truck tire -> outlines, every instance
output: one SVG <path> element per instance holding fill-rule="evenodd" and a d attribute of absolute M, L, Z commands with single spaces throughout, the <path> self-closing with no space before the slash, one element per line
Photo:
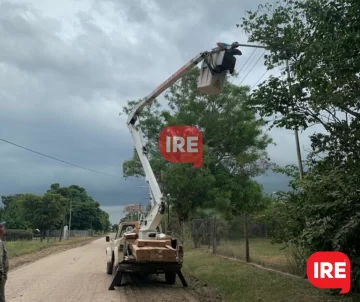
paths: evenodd
<path fill-rule="evenodd" d="M 172 285 L 175 283 L 176 279 L 176 272 L 171 271 L 169 272 L 165 272 L 165 281 L 167 284 L 171 284 Z"/>
<path fill-rule="evenodd" d="M 110 263 L 107 263 L 107 268 L 106 270 L 108 275 L 112 275 L 113 273 L 114 256 L 112 253 L 112 258 Z"/>

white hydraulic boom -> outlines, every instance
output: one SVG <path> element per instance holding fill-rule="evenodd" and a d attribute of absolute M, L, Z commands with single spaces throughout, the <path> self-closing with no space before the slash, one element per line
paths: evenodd
<path fill-rule="evenodd" d="M 136 126 L 136 122 L 141 113 L 146 106 L 151 104 L 160 94 L 170 87 L 188 71 L 195 67 L 198 63 L 203 62 L 198 83 L 198 88 L 203 92 L 207 94 L 217 94 L 221 92 L 226 78 L 227 71 L 233 72 L 236 60 L 231 51 L 240 45 L 236 41 L 233 44 L 222 48 L 217 47 L 209 51 L 202 52 L 197 55 L 172 75 L 146 97 L 137 105 L 132 110 L 127 121 L 127 125 L 133 138 L 136 149 L 145 173 L 146 179 L 148 183 L 153 200 L 152 208 L 147 216 L 143 221 L 140 221 L 139 234 L 139 239 L 149 239 L 149 233 L 154 233 L 157 227 L 160 223 L 161 216 L 165 211 L 165 201 L 155 176 L 148 159 L 148 150 L 146 145 L 143 140 L 143 134 L 140 128 Z"/>

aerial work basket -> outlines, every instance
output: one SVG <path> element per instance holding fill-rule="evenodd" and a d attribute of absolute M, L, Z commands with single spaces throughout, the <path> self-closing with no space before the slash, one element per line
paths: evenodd
<path fill-rule="evenodd" d="M 227 72 L 228 71 L 232 74 L 234 70 L 236 62 L 236 58 L 231 54 L 225 50 L 218 53 L 210 53 L 208 57 L 203 61 L 200 70 L 200 75 L 198 81 L 198 89 L 203 93 L 209 95 L 215 95 L 220 93 L 223 89 L 226 80 Z"/>

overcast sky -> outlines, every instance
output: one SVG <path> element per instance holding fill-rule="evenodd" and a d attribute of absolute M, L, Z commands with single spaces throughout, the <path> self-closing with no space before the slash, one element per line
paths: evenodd
<path fill-rule="evenodd" d="M 142 98 L 196 54 L 214 47 L 217 41 L 247 43 L 247 37 L 235 25 L 247 9 L 254 9 L 264 1 L 254 0 L 239 1 L 191 0 L 172 1 L 166 0 L 139 0 L 135 1 L 113 0 L 61 0 L 6 1 L 0 0 L 0 138 L 65 161 L 114 176 L 106 176 L 67 165 L 0 141 L 0 195 L 30 192 L 40 194 L 44 193 L 52 183 L 59 183 L 63 186 L 77 184 L 85 188 L 109 213 L 113 224 L 122 216 L 122 205 L 134 203 L 146 203 L 147 193 L 143 180 L 129 179 L 125 181 L 122 176 L 122 162 L 132 156 L 133 144 L 125 122 L 127 117 L 118 115 L 127 100 Z M 296 163 L 295 140 L 292 132 L 284 130 L 275 130 L 270 133 L 278 145 L 268 148 L 271 159 L 281 165 Z M 239 78 L 233 83 L 254 86 L 265 72 L 262 59 L 251 69 L 263 52 L 258 49 L 253 55 L 249 65 L 244 67 Z M 267 192 L 282 189 L 287 185 L 284 178 L 272 175 L 260 178 Z M 243 56 L 238 58 L 236 68 L 238 72 L 254 49 L 242 48 Z M 308 133 L 300 135 L 302 151 L 308 148 L 309 142 Z M 276 71 L 263 76 L 263 81 L 271 74 L 280 74 Z"/>

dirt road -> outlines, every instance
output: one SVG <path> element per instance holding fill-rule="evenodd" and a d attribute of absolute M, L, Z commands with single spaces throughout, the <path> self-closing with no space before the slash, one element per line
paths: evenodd
<path fill-rule="evenodd" d="M 55 254 L 9 272 L 8 281 L 6 285 L 6 302 L 17 302 L 21 301 L 28 302 L 47 302 L 51 301 L 62 302 L 80 301 L 91 302 L 115 302 L 119 301 L 123 302 L 150 301 L 171 301 L 194 302 L 199 301 L 187 289 L 183 289 L 179 282 L 173 286 L 168 286 L 150 279 L 140 284 L 127 285 L 121 288 L 117 287 L 114 291 L 109 291 L 108 288 L 111 282 L 111 276 L 107 275 L 105 271 L 106 264 L 105 255 L 106 243 L 104 237 L 86 245 Z"/>

